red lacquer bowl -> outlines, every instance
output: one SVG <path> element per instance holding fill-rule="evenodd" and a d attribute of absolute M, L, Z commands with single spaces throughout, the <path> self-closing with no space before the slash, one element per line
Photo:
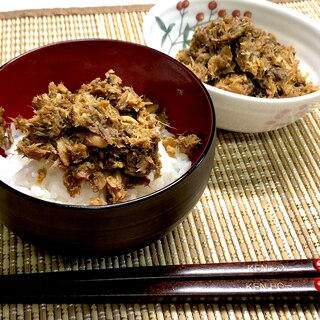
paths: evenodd
<path fill-rule="evenodd" d="M 57 204 L 37 199 L 21 193 L 0 181 L 0 220 L 12 231 L 35 244 L 39 244 L 46 249 L 74 254 L 110 254 L 132 250 L 147 245 L 163 236 L 185 217 L 196 204 L 205 188 L 211 172 L 214 156 L 214 146 L 216 129 L 214 109 L 210 97 L 201 82 L 187 69 L 174 59 L 153 49 L 137 44 L 113 40 L 80 40 L 56 43 L 30 51 L 12 60 L 0 68 L 0 105 L 4 107 L 7 119 L 21 115 L 28 117 L 32 115 L 31 101 L 34 96 L 47 92 L 49 81 L 62 82 L 72 91 L 78 89 L 82 83 L 90 81 L 97 77 L 104 77 L 105 72 L 112 68 L 122 79 L 124 85 L 132 86 L 137 93 L 146 96 L 166 110 L 171 126 L 176 128 L 175 133 L 194 133 L 200 136 L 202 140 L 201 147 L 192 156 L 193 165 L 189 171 L 176 181 L 161 190 L 138 199 L 119 204 L 93 207 Z"/>

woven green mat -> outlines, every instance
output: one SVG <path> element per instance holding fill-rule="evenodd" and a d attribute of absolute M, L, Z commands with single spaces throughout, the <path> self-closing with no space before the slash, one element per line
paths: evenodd
<path fill-rule="evenodd" d="M 283 129 L 262 134 L 246 134 L 218 131 L 216 153 L 211 178 L 203 195 L 194 209 L 183 222 L 165 237 L 145 248 L 119 256 L 94 258 L 70 258 L 43 251 L 19 238 L 4 226 L 0 226 L 0 274 L 33 272 L 137 267 L 172 264 L 291 259 L 320 257 L 320 110 L 316 109 L 302 119 Z M 143 19 L 151 6 L 129 6 L 131 7 L 75 8 L 64 10 L 34 10 L 0 13 L 0 63 L 2 64 L 23 52 L 42 45 L 58 41 L 79 38 L 108 38 L 144 43 L 142 32 Z M 320 319 L 320 304 L 303 303 L 233 304 L 111 304 L 105 300 L 105 304 L 57 305 L 0 305 L 0 319 L 107 319 L 111 320 L 134 319 L 184 320 L 197 319 L 201 320 L 230 319 Z M 320 1 L 308 0 L 306 1 L 281 2 L 281 5 L 303 13 L 316 20 L 320 20 Z"/>

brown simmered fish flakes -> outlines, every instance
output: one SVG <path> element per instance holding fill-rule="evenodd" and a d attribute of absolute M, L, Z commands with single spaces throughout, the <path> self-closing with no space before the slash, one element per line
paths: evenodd
<path fill-rule="evenodd" d="M 309 83 L 299 69 L 299 61 L 295 57 L 295 49 L 291 46 L 285 46 L 277 42 L 275 36 L 256 27 L 249 17 L 227 17 L 213 21 L 204 28 L 197 28 L 190 43 L 190 47 L 179 51 L 176 58 L 188 67 L 198 76 L 201 81 L 221 89 L 249 96 L 273 98 L 283 98 L 301 96 L 318 90 L 319 88 Z"/>
<path fill-rule="evenodd" d="M 44 161 L 62 169 L 64 173 L 64 184 L 72 197 L 79 194 L 83 181 L 88 182 L 93 190 L 103 194 L 103 199 L 97 197 L 91 199 L 91 205 L 99 205 L 105 203 L 118 203 L 125 199 L 127 189 L 139 185 L 147 185 L 149 181 L 147 177 L 153 171 L 155 179 L 160 175 L 161 163 L 158 151 L 158 143 L 162 139 L 161 132 L 168 123 L 164 123 L 165 115 L 158 114 L 158 106 L 143 96 L 139 96 L 131 87 L 122 86 L 122 81 L 112 70 L 108 70 L 103 81 L 99 78 L 85 84 L 75 93 L 68 90 L 64 84 L 56 84 L 51 82 L 48 87 L 48 93 L 37 96 L 33 99 L 34 109 L 34 116 L 28 120 L 20 116 L 14 119 L 14 126 L 23 132 L 24 137 L 17 145 L 17 152 L 31 159 Z M 196 135 L 169 137 L 166 149 L 170 149 L 169 145 L 178 146 L 184 152 L 188 154 L 200 141 Z M 8 132 L 3 117 L 3 109 L 0 107 L 0 140 L 2 149 L 7 149 L 10 144 Z M 45 177 L 47 171 L 43 169 L 38 172 L 37 183 L 41 183 Z"/>

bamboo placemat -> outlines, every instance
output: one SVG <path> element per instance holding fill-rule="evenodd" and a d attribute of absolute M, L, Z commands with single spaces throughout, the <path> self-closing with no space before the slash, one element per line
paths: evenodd
<path fill-rule="evenodd" d="M 318 109 L 291 125 L 276 131 L 258 134 L 233 133 L 220 130 L 218 134 L 215 160 L 210 181 L 200 201 L 184 221 L 165 237 L 145 248 L 123 255 L 100 258 L 71 258 L 51 254 L 31 245 L 13 234 L 4 226 L 0 226 L 0 274 L 32 272 L 137 267 L 172 264 L 291 259 L 320 257 L 320 110 Z M 0 64 L 4 63 L 15 56 L 32 48 L 56 41 L 79 38 L 109 38 L 144 43 L 142 32 L 143 19 L 151 6 L 129 6 L 131 7 L 75 8 L 64 10 L 34 10 L 0 13 Z M 174 319 L 178 320 L 253 319 L 320 319 L 320 305 L 311 303 L 222 304 L 109 304 L 107 300 L 105 304 L 53 305 L 0 305 L 0 319 L 99 319 L 118 320 L 122 319 L 161 320 Z M 281 5 L 303 13 L 316 20 L 320 20 L 320 0 L 307 0 L 288 2 L 281 1 Z"/>

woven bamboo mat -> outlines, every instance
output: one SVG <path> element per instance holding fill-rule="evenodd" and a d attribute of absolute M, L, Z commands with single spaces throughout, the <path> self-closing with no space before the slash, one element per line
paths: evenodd
<path fill-rule="evenodd" d="M 147 247 L 125 255 L 101 258 L 73 258 L 51 255 L 17 237 L 4 226 L 0 226 L 0 274 L 50 271 L 78 270 L 174 264 L 288 259 L 320 257 L 320 110 L 318 109 L 286 128 L 263 134 L 244 134 L 219 131 L 218 136 L 215 160 L 210 181 L 200 201 L 184 221 L 165 237 Z M 143 20 L 150 6 L 133 6 L 112 8 L 91 8 L 60 10 L 47 10 L 0 13 L 0 64 L 4 63 L 18 54 L 41 45 L 61 40 L 80 38 L 111 38 L 143 43 L 142 28 Z M 122 319 L 153 320 L 175 319 L 180 320 L 201 319 L 206 320 L 225 319 L 320 319 L 320 304 L 288 303 L 253 304 L 108 304 L 107 300 L 105 304 L 53 305 L 0 305 L 0 319 L 99 319 L 118 320 Z M 301 12 L 316 20 L 320 21 L 320 2 L 315 0 L 288 2 L 281 1 L 281 5 Z"/>

